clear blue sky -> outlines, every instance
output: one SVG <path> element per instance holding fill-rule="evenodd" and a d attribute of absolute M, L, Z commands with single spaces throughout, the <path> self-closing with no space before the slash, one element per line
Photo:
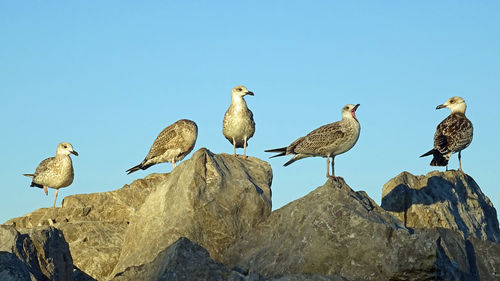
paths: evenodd
<path fill-rule="evenodd" d="M 222 136 L 222 117 L 229 104 L 231 88 L 241 83 L 256 94 L 246 98 L 257 125 L 255 136 L 249 141 L 248 154 L 270 162 L 273 169 L 273 208 L 277 208 L 308 193 L 325 182 L 325 160 L 321 158 L 303 159 L 286 168 L 281 165 L 289 158 L 269 159 L 264 150 L 284 146 L 321 125 L 339 120 L 341 106 L 350 103 L 361 103 L 357 115 L 361 125 L 361 136 L 352 150 L 336 158 L 336 174 L 343 177 L 354 190 L 364 190 L 379 203 L 383 184 L 404 170 L 422 175 L 434 169 L 429 166 L 430 158 L 417 157 L 432 147 L 435 126 L 450 113 L 446 110 L 435 111 L 435 107 L 454 95 L 463 96 L 468 105 L 467 114 L 474 124 L 474 141 L 462 154 L 463 169 L 475 179 L 496 207 L 500 208 L 500 191 L 496 174 L 500 169 L 498 148 L 500 111 L 500 1 L 490 1 L 241 1 L 0 1 L 0 89 L 1 103 L 0 222 L 52 204 L 54 190 L 50 189 L 48 198 L 41 189 L 29 188 L 30 179 L 21 174 L 33 172 L 40 161 L 55 154 L 57 144 L 62 141 L 70 141 L 81 156 L 73 158 L 76 176 L 73 184 L 59 193 L 58 206 L 65 195 L 110 191 L 154 172 L 169 172 L 171 164 L 162 164 L 126 176 L 124 171 L 142 161 L 159 131 L 182 117 L 198 123 L 199 135 L 195 150 L 205 146 L 215 153 L 232 153 L 232 145 Z M 449 168 L 458 168 L 458 160 L 454 154 Z"/>

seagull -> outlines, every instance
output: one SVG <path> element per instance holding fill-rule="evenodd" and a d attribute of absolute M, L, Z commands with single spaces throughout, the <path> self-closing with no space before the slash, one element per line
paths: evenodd
<path fill-rule="evenodd" d="M 153 143 L 146 157 L 141 163 L 127 170 L 127 175 L 140 169 L 144 170 L 158 163 L 171 162 L 174 169 L 176 166 L 176 162 L 181 160 L 192 151 L 196 143 L 198 130 L 196 123 L 190 120 L 185 119 L 181 119 L 167 127 L 162 131 L 159 134 Z"/>
<path fill-rule="evenodd" d="M 36 187 L 43 188 L 47 196 L 48 194 L 47 186 L 48 187 L 56 189 L 54 201 L 52 208 L 56 207 L 55 206 L 59 188 L 60 189 L 66 187 L 72 184 L 74 177 L 74 172 L 71 157 L 70 159 L 69 153 L 78 156 L 78 154 L 70 143 L 66 142 L 62 142 L 58 144 L 57 149 L 56 156 L 45 159 L 38 166 L 34 174 L 25 174 L 23 175 L 32 178 L 31 187 Z"/>
<path fill-rule="evenodd" d="M 316 156 L 327 157 L 327 162 L 326 177 L 335 179 L 334 168 L 334 157 L 351 149 L 356 143 L 359 137 L 360 131 L 360 124 L 356 117 L 355 113 L 359 105 L 347 104 L 342 109 L 342 120 L 319 127 L 306 135 L 296 140 L 287 147 L 268 150 L 264 152 L 269 152 L 280 153 L 270 158 L 294 154 L 293 158 L 283 165 L 287 166 L 298 160 L 309 157 Z M 333 174 L 329 175 L 330 156 L 332 159 L 331 165 Z"/>
<path fill-rule="evenodd" d="M 236 148 L 244 148 L 244 158 L 246 158 L 246 148 L 248 145 L 248 140 L 254 135 L 255 129 L 255 123 L 253 119 L 253 114 L 248 107 L 243 97 L 246 95 L 254 95 L 254 93 L 250 91 L 244 86 L 239 86 L 232 88 L 232 94 L 231 103 L 224 116 L 223 125 L 223 134 L 229 142 L 233 144 L 234 150 L 234 156 L 236 156 Z"/>
<path fill-rule="evenodd" d="M 450 115 L 446 118 L 437 126 L 434 138 L 434 148 L 419 157 L 424 157 L 429 155 L 433 155 L 433 159 L 430 163 L 431 166 L 448 166 L 448 161 L 453 153 L 458 152 L 459 166 L 459 171 L 463 173 L 461 166 L 461 151 L 470 145 L 473 137 L 473 126 L 469 119 L 465 116 L 466 104 L 463 98 L 456 96 L 449 99 L 443 104 L 436 107 L 436 109 L 449 108 L 451 111 Z"/>

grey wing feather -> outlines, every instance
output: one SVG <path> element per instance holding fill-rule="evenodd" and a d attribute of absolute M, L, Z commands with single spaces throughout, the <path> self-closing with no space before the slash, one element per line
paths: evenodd
<path fill-rule="evenodd" d="M 297 140 L 293 143 L 295 144 L 294 149 L 295 153 L 316 153 L 323 148 L 332 143 L 334 143 L 339 139 L 344 138 L 345 134 L 341 125 L 337 122 L 331 123 L 314 130 L 304 137 Z"/>
<path fill-rule="evenodd" d="M 34 174 L 36 176 L 40 174 L 42 174 L 50 170 L 51 167 L 54 159 L 55 159 L 55 157 L 52 157 L 45 159 L 38 165 Z"/>
<path fill-rule="evenodd" d="M 172 127 L 174 126 L 170 126 L 166 128 L 165 128 L 157 137 L 153 143 L 152 147 L 151 147 L 149 152 L 145 159 L 148 160 L 157 156 L 164 154 L 166 150 L 170 148 L 171 144 L 170 143 L 178 136 L 178 132 Z"/>

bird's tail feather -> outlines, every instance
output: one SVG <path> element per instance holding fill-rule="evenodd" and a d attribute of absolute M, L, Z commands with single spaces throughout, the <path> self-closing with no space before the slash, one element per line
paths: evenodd
<path fill-rule="evenodd" d="M 294 157 L 284 164 L 285 167 L 289 165 L 298 160 L 305 158 L 310 157 L 309 155 L 301 154 L 296 154 Z"/>
<path fill-rule="evenodd" d="M 267 150 L 264 151 L 266 152 L 277 153 L 279 153 L 275 155 L 270 157 L 271 158 L 282 156 L 285 156 L 286 154 L 287 147 L 284 147 L 280 148 L 273 149 Z"/>
<path fill-rule="evenodd" d="M 437 150 L 435 149 L 433 149 L 420 156 L 421 157 L 430 156 L 428 155 L 433 155 L 433 158 L 430 163 L 431 166 L 447 166 L 448 164 L 449 159 L 444 155 Z"/>
<path fill-rule="evenodd" d="M 146 160 L 144 160 L 144 161 L 137 165 L 131 168 L 126 171 L 128 175 L 129 174 L 139 170 L 145 170 L 155 164 L 149 164 L 145 165 Z"/>
<path fill-rule="evenodd" d="M 142 163 L 139 164 L 127 170 L 126 173 L 129 174 L 139 170 L 144 169 L 142 165 Z"/>
<path fill-rule="evenodd" d="M 36 177 L 35 176 L 34 174 L 22 174 L 25 176 L 32 178 Z"/>
<path fill-rule="evenodd" d="M 432 155 L 437 151 L 435 149 L 431 149 L 431 150 L 420 156 L 421 157 L 430 156 L 428 155 Z"/>

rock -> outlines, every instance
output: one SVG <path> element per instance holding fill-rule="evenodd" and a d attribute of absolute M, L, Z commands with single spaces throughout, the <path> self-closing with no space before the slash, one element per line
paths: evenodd
<path fill-rule="evenodd" d="M 253 273 L 247 274 L 226 268 L 223 264 L 213 260 L 206 249 L 184 237 L 182 237 L 174 243 L 160 252 L 152 262 L 138 266 L 133 266 L 118 274 L 111 280 L 116 281 L 124 281 L 133 280 L 154 281 L 158 280 L 167 281 L 206 281 L 265 281 L 260 275 Z"/>
<path fill-rule="evenodd" d="M 20 281 L 33 280 L 32 277 L 33 276 L 30 272 L 29 269 L 24 262 L 17 258 L 13 253 L 0 251 L 0 280 L 5 281 Z"/>
<path fill-rule="evenodd" d="M 64 239 L 62 232 L 56 228 L 44 226 L 27 230 L 23 233 L 17 231 L 14 227 L 10 226 L 0 225 L 0 276 L 0 280 L 50 280 L 73 281 L 73 263 L 68 245 Z"/>
<path fill-rule="evenodd" d="M 237 266 L 255 271 L 269 279 L 295 274 L 335 275 L 352 280 L 472 280 L 479 270 L 473 262 L 473 258 L 467 250 L 466 242 L 459 233 L 445 229 L 417 229 L 413 232 L 402 225 L 400 221 L 378 206 L 363 192 L 354 192 L 341 180 L 328 180 L 326 184 L 318 188 L 307 195 L 275 211 L 263 222 L 237 240 L 226 252 L 224 263 L 229 266 Z M 484 260 L 490 260 L 485 255 Z"/>
<path fill-rule="evenodd" d="M 415 176 L 407 172 L 403 172 L 386 183 L 383 187 L 382 202 L 381 207 L 400 219 L 407 228 L 435 228 L 440 227 L 462 232 L 465 237 L 471 236 L 480 239 L 500 242 L 500 233 L 496 210 L 489 199 L 483 193 L 473 178 L 456 171 L 449 171 L 443 172 L 433 171 L 424 176 Z"/>
<path fill-rule="evenodd" d="M 479 278 L 478 280 L 483 280 L 481 281 L 490 280 L 500 280 L 500 243 L 492 243 L 488 241 L 482 240 L 477 239 L 473 237 L 469 237 L 468 241 L 466 243 L 466 247 L 468 252 L 471 257 L 471 263 L 475 264 L 477 267 L 476 271 Z"/>
<path fill-rule="evenodd" d="M 131 184 L 114 191 L 99 193 L 74 195 L 65 197 L 61 208 L 43 208 L 21 217 L 10 220 L 4 225 L 14 225 L 17 229 L 32 228 L 39 226 L 51 226 L 56 227 L 62 231 L 67 242 L 68 242 L 75 266 L 83 271 L 76 271 L 76 276 L 82 280 L 104 280 L 111 272 L 118 261 L 125 232 L 132 215 L 143 203 L 147 195 L 161 182 L 168 178 L 168 174 L 152 174 L 143 179 L 137 180 Z"/>
<path fill-rule="evenodd" d="M 194 280 L 214 280 L 212 281 L 227 280 L 231 272 L 225 266 L 211 259 L 209 254 L 205 249 L 186 238 L 182 237 L 176 242 L 159 253 L 152 262 L 138 266 L 133 266 L 118 274 L 114 277 L 114 281 L 142 280 L 146 281 L 163 280 Z"/>
<path fill-rule="evenodd" d="M 294 274 L 290 274 L 288 275 L 283 276 L 276 278 L 270 279 L 267 281 L 312 281 L 310 280 L 319 281 L 355 281 L 353 280 L 349 280 L 345 278 L 339 276 L 329 275 L 331 276 L 326 276 L 314 274 L 304 275 Z"/>
<path fill-rule="evenodd" d="M 201 149 L 193 154 L 192 158 L 179 165 L 170 175 L 169 179 L 158 186 L 147 198 L 141 208 L 133 217 L 126 233 L 120 259 L 113 272 L 113 276 L 131 267 L 150 263 L 158 254 L 176 241 L 181 237 L 186 237 L 204 247 L 215 260 L 221 260 L 224 252 L 231 243 L 241 234 L 249 230 L 268 216 L 271 212 L 271 194 L 272 170 L 268 163 L 252 157 L 245 159 L 226 154 L 219 154 L 215 155 L 205 149 Z"/>

